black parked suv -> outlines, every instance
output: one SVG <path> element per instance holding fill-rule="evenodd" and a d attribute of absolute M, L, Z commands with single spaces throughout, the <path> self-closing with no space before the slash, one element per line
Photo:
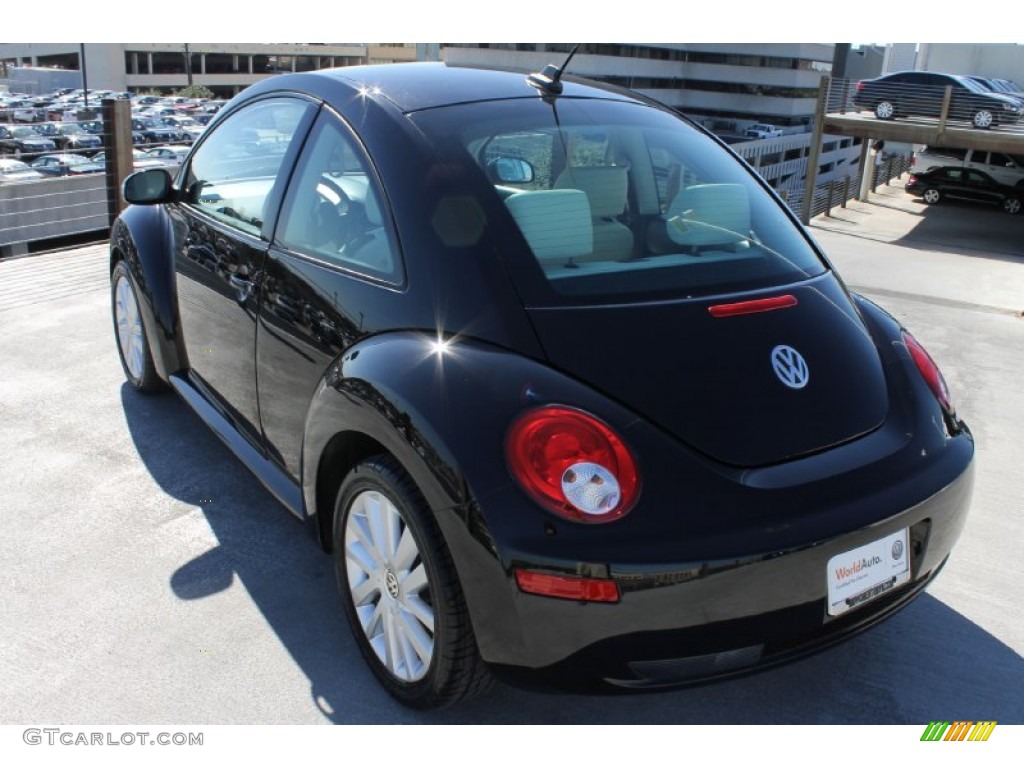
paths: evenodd
<path fill-rule="evenodd" d="M 949 118 L 969 121 L 976 128 L 985 128 L 1020 121 L 1023 109 L 1015 100 L 1002 94 L 988 93 L 976 82 L 966 77 L 941 73 L 918 71 L 903 71 L 858 83 L 853 101 L 858 108 L 872 110 L 879 119 L 887 120 L 899 117 L 915 116 L 938 117 L 941 113 L 946 85 L 953 87 L 949 113 Z"/>

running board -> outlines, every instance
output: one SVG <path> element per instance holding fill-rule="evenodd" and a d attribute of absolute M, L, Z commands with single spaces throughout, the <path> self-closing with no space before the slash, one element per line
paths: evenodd
<path fill-rule="evenodd" d="M 176 374 L 169 377 L 170 384 L 200 418 L 204 421 L 235 455 L 256 477 L 273 496 L 300 521 L 304 521 L 301 487 L 273 462 L 262 454 L 247 440 L 238 433 L 227 419 L 205 399 L 196 387 L 183 376 Z"/>

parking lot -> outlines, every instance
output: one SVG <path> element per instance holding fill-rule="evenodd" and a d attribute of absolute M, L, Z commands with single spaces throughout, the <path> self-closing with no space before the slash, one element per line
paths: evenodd
<path fill-rule="evenodd" d="M 959 410 L 978 438 L 976 488 L 969 525 L 945 570 L 926 595 L 889 622 L 810 659 L 728 683 L 666 693 L 610 697 L 540 694 L 499 687 L 486 699 L 430 715 L 401 709 L 375 684 L 343 623 L 330 558 L 174 395 L 144 398 L 126 388 L 113 341 L 103 245 L 0 262 L 0 462 L 2 613 L 0 648 L 5 674 L 0 700 L 3 723 L 854 723 L 925 724 L 932 720 L 961 719 L 1024 723 L 1024 634 L 1018 585 L 1024 582 L 1024 476 L 1020 471 L 1024 400 L 1019 395 L 1024 371 L 1024 255 L 1019 246 L 1024 219 L 981 208 L 924 205 L 895 187 L 881 188 L 871 204 L 854 203 L 816 220 L 811 231 L 851 286 L 884 306 L 916 333 L 944 370 Z"/>

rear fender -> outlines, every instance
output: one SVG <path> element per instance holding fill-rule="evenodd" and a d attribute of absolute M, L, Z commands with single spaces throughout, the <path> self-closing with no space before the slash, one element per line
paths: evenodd
<path fill-rule="evenodd" d="M 623 432 L 638 420 L 632 413 L 578 382 L 539 362 L 502 348 L 473 340 L 438 341 L 431 333 L 399 332 L 380 335 L 357 343 L 332 364 L 314 394 L 305 425 L 302 465 L 304 503 L 325 548 L 330 548 L 334 499 L 317 499 L 318 480 L 323 472 L 347 473 L 349 466 L 331 467 L 324 458 L 340 454 L 324 450 L 336 436 L 356 442 L 369 438 L 393 455 L 411 476 L 440 525 L 473 616 L 515 615 L 513 605 L 505 605 L 515 590 L 494 590 L 494 584 L 511 583 L 509 552 L 502 552 L 502 543 L 516 539 L 526 525 L 541 532 L 548 515 L 522 493 L 522 503 L 491 504 L 492 499 L 517 497 L 505 459 L 504 442 L 509 425 L 522 410 L 553 402 L 569 404 L 596 414 Z M 487 627 L 476 627 L 478 639 L 483 642 Z"/>

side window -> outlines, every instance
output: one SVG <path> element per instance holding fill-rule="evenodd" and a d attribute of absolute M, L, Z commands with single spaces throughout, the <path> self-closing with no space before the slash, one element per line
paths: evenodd
<path fill-rule="evenodd" d="M 276 180 L 286 153 L 304 114 L 312 107 L 308 102 L 295 99 L 271 99 L 252 104 L 225 120 L 205 140 L 192 158 L 185 184 L 186 202 L 214 218 L 245 232 L 259 236 L 264 220 L 264 209 Z"/>
<path fill-rule="evenodd" d="M 978 150 L 974 150 L 971 155 L 970 161 L 974 163 L 983 164 L 988 164 L 988 154 L 986 151 Z"/>
<path fill-rule="evenodd" d="M 1002 168 L 1014 166 L 1011 159 L 1007 156 L 997 152 L 991 152 L 988 159 L 988 164 Z"/>
<path fill-rule="evenodd" d="M 397 283 L 402 281 L 403 273 L 378 182 L 361 147 L 339 119 L 325 111 L 314 127 L 289 186 L 275 238 L 277 244 L 289 250 L 314 256 L 353 271 Z"/>

